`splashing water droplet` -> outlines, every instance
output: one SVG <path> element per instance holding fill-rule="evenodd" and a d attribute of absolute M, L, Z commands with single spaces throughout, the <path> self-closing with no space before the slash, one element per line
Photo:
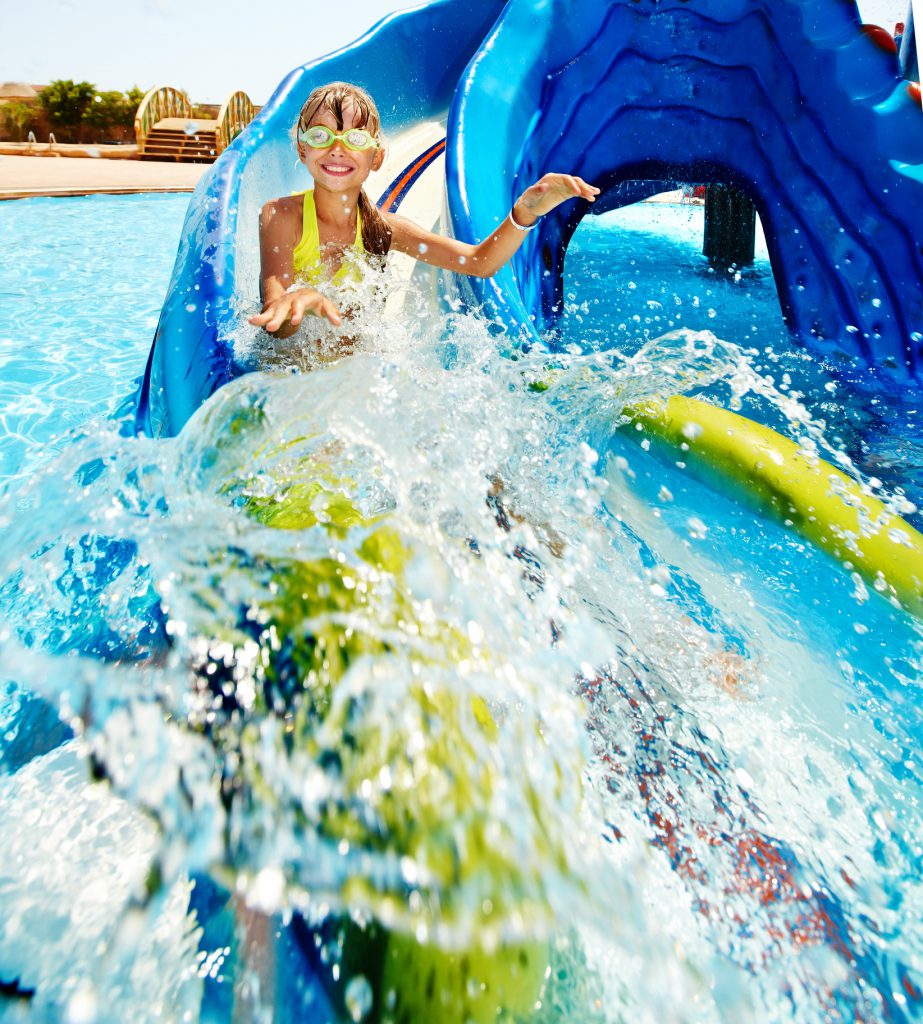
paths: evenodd
<path fill-rule="evenodd" d="M 84 983 L 68 1002 L 65 1017 L 66 1024 L 93 1024 L 98 1018 L 98 1002 L 96 994 L 92 987 Z"/>
<path fill-rule="evenodd" d="M 700 518 L 693 516 L 688 519 L 686 524 L 690 535 L 693 539 L 703 539 L 707 533 L 707 526 Z"/>
<path fill-rule="evenodd" d="M 362 975 L 357 975 L 350 980 L 346 987 L 344 1001 L 351 1021 L 360 1022 L 367 1016 L 371 1009 L 373 1000 L 372 989 L 367 979 Z"/>

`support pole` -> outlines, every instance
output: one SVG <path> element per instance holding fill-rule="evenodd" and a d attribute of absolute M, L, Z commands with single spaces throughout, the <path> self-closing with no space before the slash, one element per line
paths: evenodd
<path fill-rule="evenodd" d="M 714 266 L 725 269 L 733 265 L 741 268 L 754 262 L 756 209 L 747 194 L 732 186 L 717 184 L 711 184 L 706 187 L 704 240 L 703 253 Z"/>
<path fill-rule="evenodd" d="M 912 41 L 915 45 L 916 66 L 914 80 L 919 84 L 921 80 L 921 68 L 923 68 L 923 30 L 923 0 L 911 0 L 910 8 L 911 16 Z"/>
<path fill-rule="evenodd" d="M 907 12 L 907 19 L 904 25 L 904 37 L 900 42 L 900 51 L 898 55 L 900 62 L 900 73 L 910 82 L 920 82 L 920 70 L 923 66 L 923 32 L 919 32 L 918 28 L 923 30 L 923 0 L 910 0 L 910 5 Z"/>
<path fill-rule="evenodd" d="M 920 78 L 920 54 L 923 41 L 916 32 L 917 14 L 923 19 L 923 0 L 910 0 L 904 24 L 904 29 L 899 50 L 899 59 L 902 78 L 912 82 L 918 82 Z"/>

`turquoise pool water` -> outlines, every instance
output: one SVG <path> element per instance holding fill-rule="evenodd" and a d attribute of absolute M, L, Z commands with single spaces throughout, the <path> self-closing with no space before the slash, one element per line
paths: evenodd
<path fill-rule="evenodd" d="M 921 1016 L 920 628 L 783 529 L 762 521 L 663 464 L 615 432 L 618 410 L 626 396 L 661 392 L 681 379 L 823 449 L 876 471 L 883 491 L 916 495 L 914 391 L 895 396 L 884 414 L 844 367 L 789 353 L 765 260 L 735 282 L 715 281 L 696 254 L 700 211 L 665 206 L 590 221 L 573 242 L 565 288 L 570 306 L 554 362 L 560 378 L 546 397 L 521 387 L 549 368 L 542 353 L 514 363 L 498 355 L 489 333 L 469 317 L 361 324 L 369 344 L 355 357 L 307 375 L 259 376 L 238 381 L 209 404 L 176 442 L 126 437 L 117 417 L 142 368 L 168 278 L 186 200 L 182 197 L 34 201 L 0 204 L 0 236 L 18 240 L 0 254 L 1 448 L 6 489 L 1 507 L 0 1014 L 12 1019 L 333 1019 L 323 986 L 309 982 L 338 951 L 316 922 L 347 879 L 363 879 L 365 904 L 443 945 L 469 941 L 488 921 L 507 936 L 532 935 L 517 914 L 486 911 L 478 880 L 452 886 L 419 879 L 415 860 L 355 836 L 331 842 L 324 801 L 344 787 L 335 732 L 315 738 L 322 755 L 285 747 L 283 720 L 258 706 L 246 720 L 259 745 L 239 749 L 234 724 L 241 708 L 207 703 L 232 680 L 242 704 L 251 681 L 246 662 L 283 647 L 253 627 L 280 599 L 280 567 L 332 558 L 372 593 L 376 614 L 351 617 L 347 624 L 381 655 L 350 678 L 359 724 L 353 726 L 371 747 L 384 736 L 398 752 L 382 768 L 411 767 L 426 801 L 426 716 L 419 717 L 413 680 L 423 674 L 434 693 L 485 700 L 501 726 L 495 746 L 469 721 L 452 747 L 490 767 L 482 794 L 515 871 L 501 890 L 538 897 L 548 910 L 552 960 L 536 1021 L 913 1021 Z M 411 569 L 364 575 L 361 545 L 321 527 L 275 530 L 240 512 L 305 467 L 337 484 L 365 517 L 385 516 L 414 552 Z M 340 796 L 369 820 L 382 812 L 381 771 Z M 363 1019 L 369 980 L 357 974 L 346 1016 Z M 404 904 L 383 903 L 396 870 L 411 893 Z M 316 608 L 301 611 L 321 636 L 337 619 Z M 464 671 L 442 651 L 447 634 L 467 652 Z M 237 925 L 224 886 L 238 887 Z M 65 740 L 55 709 L 80 740 Z"/>
<path fill-rule="evenodd" d="M 42 198 L 6 203 L 0 210 L 0 378 L 2 385 L 0 440 L 0 479 L 20 478 L 38 460 L 60 451 L 66 434 L 95 416 L 111 414 L 134 391 L 134 381 L 140 376 L 165 292 L 188 199 L 180 195 L 116 197 L 93 196 L 64 201 Z"/>

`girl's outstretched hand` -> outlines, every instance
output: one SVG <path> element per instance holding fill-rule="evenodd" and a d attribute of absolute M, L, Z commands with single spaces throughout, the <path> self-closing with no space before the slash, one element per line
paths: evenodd
<path fill-rule="evenodd" d="M 260 314 L 250 317 L 248 322 L 255 326 L 263 327 L 270 333 L 276 333 L 288 320 L 293 328 L 298 328 L 306 314 L 324 318 L 337 328 L 342 325 L 341 313 L 333 303 L 313 288 L 300 288 L 294 291 L 288 292 L 267 303 Z"/>
<path fill-rule="evenodd" d="M 530 226 L 540 217 L 549 212 L 565 201 L 580 197 L 593 203 L 600 190 L 577 176 L 557 173 L 548 173 L 527 189 L 514 204 L 513 215 L 517 223 L 524 227 Z"/>

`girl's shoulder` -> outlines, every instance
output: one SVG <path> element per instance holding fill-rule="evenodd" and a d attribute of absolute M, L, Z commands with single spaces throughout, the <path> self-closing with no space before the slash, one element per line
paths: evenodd
<path fill-rule="evenodd" d="M 304 192 L 281 197 L 267 201 L 263 206 L 261 212 L 263 219 L 269 219 L 279 217 L 287 218 L 302 212 L 304 201 Z"/>
<path fill-rule="evenodd" d="M 259 224 L 260 237 L 263 244 L 289 249 L 301 234 L 302 228 L 303 195 L 281 197 L 266 202 L 260 211 Z"/>

